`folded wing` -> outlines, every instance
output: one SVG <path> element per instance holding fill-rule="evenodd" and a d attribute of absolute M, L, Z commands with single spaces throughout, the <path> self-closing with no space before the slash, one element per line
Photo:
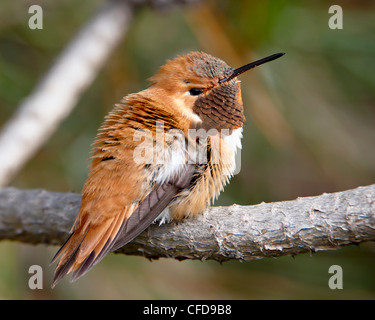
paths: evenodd
<path fill-rule="evenodd" d="M 113 214 L 104 221 L 100 221 L 97 225 L 91 221 L 88 225 L 84 223 L 85 217 L 81 217 L 78 225 L 65 243 L 53 258 L 52 263 L 60 256 L 62 256 L 56 269 L 52 286 L 53 287 L 67 274 L 72 272 L 72 276 L 71 281 L 74 281 L 86 273 L 108 253 L 116 250 L 128 243 L 147 228 L 162 212 L 181 191 L 188 188 L 193 176 L 194 169 L 194 165 L 190 164 L 185 164 L 177 175 L 162 184 L 156 184 L 152 190 L 134 210 L 129 213 L 129 209 L 121 210 Z"/>

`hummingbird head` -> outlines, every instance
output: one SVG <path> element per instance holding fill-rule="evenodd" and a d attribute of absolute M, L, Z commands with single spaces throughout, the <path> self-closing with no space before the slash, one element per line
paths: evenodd
<path fill-rule="evenodd" d="M 259 65 L 264 63 L 281 57 L 283 53 L 276 54 L 235 69 L 230 67 L 222 60 L 202 52 L 192 52 L 186 55 L 181 56 L 169 61 L 161 67 L 158 73 L 150 79 L 153 86 L 159 87 L 166 91 L 171 98 L 174 106 L 183 116 L 190 118 L 192 128 L 202 128 L 206 130 L 215 129 L 219 131 L 223 129 L 229 129 L 230 132 L 235 129 L 242 127 L 245 119 L 241 94 L 240 82 L 237 78 L 238 75 Z"/>

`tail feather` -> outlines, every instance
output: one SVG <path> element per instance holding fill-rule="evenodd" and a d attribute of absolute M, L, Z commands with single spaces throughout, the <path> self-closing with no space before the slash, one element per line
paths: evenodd
<path fill-rule="evenodd" d="M 73 282 L 75 281 L 89 271 L 93 265 L 96 255 L 95 251 L 92 251 L 81 264 L 78 268 L 77 270 L 73 271 L 72 277 L 71 277 L 70 281 Z"/>
<path fill-rule="evenodd" d="M 71 278 L 71 282 L 75 281 L 86 273 L 96 264 L 101 260 L 102 260 L 107 252 L 107 248 L 112 244 L 112 242 L 121 226 L 126 213 L 126 209 L 120 214 L 116 216 L 118 217 L 114 219 L 113 223 L 111 223 L 109 228 L 106 232 L 102 239 L 97 243 L 95 247 L 80 264 L 77 269 L 74 270 Z"/>
<path fill-rule="evenodd" d="M 65 241 L 58 251 L 56 253 L 52 259 L 50 263 L 50 267 L 53 264 L 66 248 L 66 246 L 68 242 L 71 238 L 72 237 L 74 232 L 71 232 L 69 236 Z"/>
<path fill-rule="evenodd" d="M 71 240 L 74 239 L 74 233 L 75 235 L 74 231 L 69 237 L 67 240 L 57 253 L 53 259 L 51 263 L 53 263 L 60 254 L 64 251 L 65 251 L 64 255 L 61 259 L 55 271 L 54 278 L 51 287 L 54 288 L 57 283 L 67 274 L 70 272 L 72 266 L 75 262 L 77 256 L 81 245 L 86 236 L 87 232 L 84 235 L 78 244 L 73 250 L 71 253 L 67 253 L 68 248 L 66 248 L 70 243 Z"/>
<path fill-rule="evenodd" d="M 52 288 L 66 275 L 73 271 L 73 273 L 71 281 L 74 281 L 87 272 L 95 263 L 100 262 L 96 258 L 114 237 L 121 225 L 126 212 L 126 210 L 121 214 L 115 215 L 113 219 L 109 219 L 97 225 L 90 225 L 88 228 L 80 225 L 73 231 L 65 242 L 52 259 L 51 264 L 54 263 L 61 255 L 61 257 L 55 272 Z"/>
<path fill-rule="evenodd" d="M 132 205 L 124 206 L 119 210 L 112 210 L 110 216 L 99 216 L 100 218 L 88 220 L 89 213 L 86 210 L 80 211 L 80 218 L 77 227 L 61 249 L 57 253 L 53 259 L 54 262 L 61 254 L 61 258 L 56 270 L 52 287 L 53 287 L 67 274 L 72 272 L 72 281 L 76 280 L 88 271 L 108 253 L 118 249 L 132 240 L 148 227 L 162 212 L 179 192 L 188 187 L 192 178 L 194 170 L 194 165 L 186 165 L 180 175 L 165 183 L 156 186 L 136 207 Z M 119 209 L 119 204 L 115 206 Z"/>

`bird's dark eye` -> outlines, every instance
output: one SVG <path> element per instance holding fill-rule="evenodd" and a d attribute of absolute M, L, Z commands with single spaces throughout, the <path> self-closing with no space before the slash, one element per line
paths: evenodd
<path fill-rule="evenodd" d="M 191 88 L 189 91 L 190 95 L 195 96 L 197 96 L 201 94 L 202 93 L 204 92 L 200 89 L 196 88 Z"/>

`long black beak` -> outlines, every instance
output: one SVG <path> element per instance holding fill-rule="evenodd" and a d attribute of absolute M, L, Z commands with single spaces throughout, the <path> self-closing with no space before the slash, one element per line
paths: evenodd
<path fill-rule="evenodd" d="M 279 58 L 285 54 L 286 53 L 278 53 L 272 55 L 256 61 L 245 65 L 239 68 L 233 70 L 231 74 L 224 78 L 219 80 L 219 83 L 226 82 L 249 70 L 265 63 L 272 61 Z"/>

